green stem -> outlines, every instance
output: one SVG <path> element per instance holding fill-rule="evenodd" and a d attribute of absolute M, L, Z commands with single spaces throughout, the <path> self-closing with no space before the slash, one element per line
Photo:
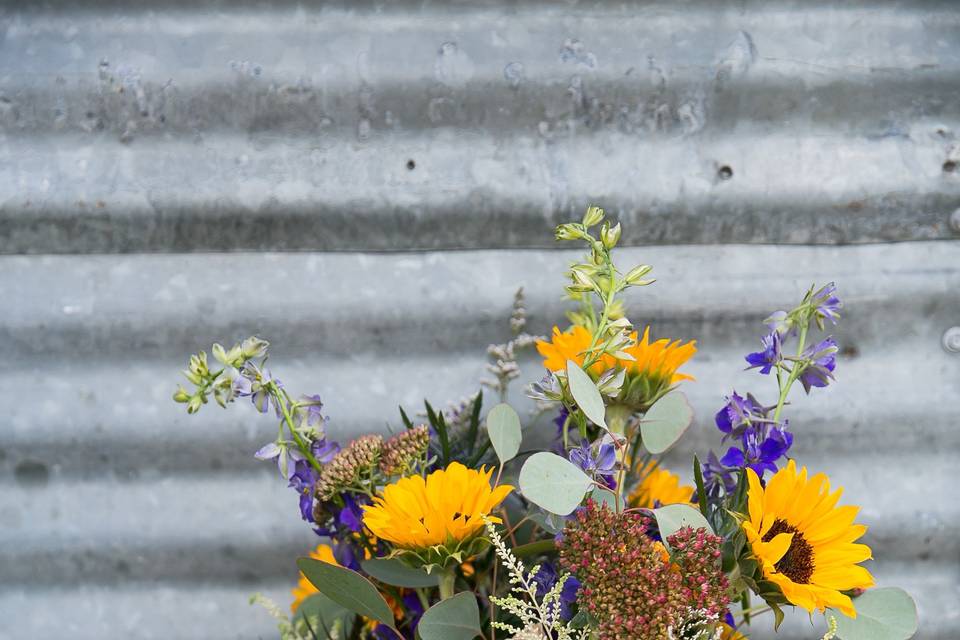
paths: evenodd
<path fill-rule="evenodd" d="M 322 467 L 310 450 L 310 449 L 295 428 L 287 404 L 289 397 L 271 382 L 270 387 L 270 392 L 277 404 L 281 409 L 282 414 L 290 432 L 302 454 L 307 458 L 313 468 L 318 472 L 322 472 Z"/>
<path fill-rule="evenodd" d="M 784 405 L 792 385 L 802 372 L 803 368 L 799 361 L 793 365 L 785 384 L 781 385 L 780 393 L 778 401 L 773 417 L 774 424 L 778 423 Z M 809 322 L 805 322 L 800 331 L 798 341 L 797 356 L 798 360 L 802 354 L 805 344 Z M 778 384 L 780 381 L 780 371 L 778 366 Z"/>
<path fill-rule="evenodd" d="M 439 575 L 439 589 L 441 601 L 452 597 L 454 594 L 456 576 L 455 569 L 451 567 L 452 568 L 441 569 Z"/>

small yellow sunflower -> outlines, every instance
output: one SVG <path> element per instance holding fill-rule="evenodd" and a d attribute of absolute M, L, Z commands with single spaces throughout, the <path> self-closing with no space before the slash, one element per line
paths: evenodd
<path fill-rule="evenodd" d="M 301 571 L 300 571 L 298 585 L 291 590 L 294 599 L 291 605 L 291 611 L 295 613 L 304 600 L 312 595 L 318 593 L 317 589 L 306 577 Z M 325 562 L 339 566 L 334 556 L 332 548 L 328 545 L 324 544 L 319 544 L 314 551 L 310 552 L 309 557 L 320 561 Z"/>
<path fill-rule="evenodd" d="M 426 479 L 418 475 L 405 477 L 385 487 L 381 496 L 375 497 L 372 504 L 364 507 L 364 524 L 374 535 L 403 549 L 422 550 L 440 546 L 455 546 L 472 538 L 484 528 L 483 518 L 499 505 L 514 488 L 508 484 L 491 488 L 490 482 L 492 470 L 474 470 L 454 461 L 445 469 L 432 472 Z M 499 518 L 489 517 L 492 522 L 499 523 Z"/>
<path fill-rule="evenodd" d="M 677 371 L 697 352 L 695 340 L 682 345 L 680 340 L 661 339 L 651 343 L 647 326 L 640 340 L 636 331 L 630 336 L 636 344 L 624 349 L 634 360 L 616 358 L 606 353 L 595 363 L 590 366 L 588 371 L 595 380 L 610 368 L 618 367 L 626 370 L 626 379 L 617 402 L 644 410 L 673 385 L 685 380 L 693 380 L 692 376 Z M 564 370 L 568 359 L 582 365 L 593 336 L 584 326 L 574 325 L 565 333 L 554 327 L 551 341 L 537 341 L 537 350 L 544 358 L 544 367 L 553 372 Z"/>
<path fill-rule="evenodd" d="M 742 525 L 765 579 L 778 585 L 787 601 L 810 612 L 832 606 L 851 618 L 857 614 L 850 598 L 840 591 L 869 588 L 875 584 L 872 575 L 858 563 L 871 559 L 872 553 L 868 546 L 854 543 L 867 531 L 865 525 L 853 524 L 860 507 L 836 505 L 842 493 L 841 487 L 831 494 L 829 479 L 823 474 L 817 474 L 808 479 L 805 466 L 798 472 L 792 459 L 786 467 L 775 474 L 764 488 L 755 472 L 747 468 L 749 485 L 748 502 L 749 517 Z"/>
<path fill-rule="evenodd" d="M 648 509 L 663 505 L 683 503 L 690 503 L 694 490 L 692 486 L 681 485 L 679 476 L 661 467 L 655 467 L 653 462 L 649 462 L 639 473 L 641 480 L 640 484 L 630 493 L 629 500 L 631 506 Z"/>

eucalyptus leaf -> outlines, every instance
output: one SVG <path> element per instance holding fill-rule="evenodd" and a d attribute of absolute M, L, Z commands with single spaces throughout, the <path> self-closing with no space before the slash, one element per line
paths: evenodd
<path fill-rule="evenodd" d="M 519 484 L 524 497 L 545 510 L 558 515 L 568 515 L 582 502 L 584 495 L 592 484 L 592 480 L 579 468 L 568 460 L 551 452 L 538 452 L 526 460 L 519 474 Z"/>
<path fill-rule="evenodd" d="M 573 361 L 567 360 L 567 374 L 570 391 L 584 415 L 595 424 L 606 429 L 605 416 L 605 408 L 601 394 L 596 385 L 585 371 Z"/>
<path fill-rule="evenodd" d="M 486 418 L 486 424 L 492 445 L 501 463 L 505 463 L 514 458 L 518 453 L 522 438 L 520 419 L 517 413 L 510 405 L 503 403 L 492 408 Z"/>
<path fill-rule="evenodd" d="M 310 582 L 322 593 L 338 604 L 349 610 L 392 627 L 395 623 L 392 611 L 375 586 L 357 572 L 333 564 L 310 558 L 298 558 L 297 565 Z"/>
<path fill-rule="evenodd" d="M 596 486 L 591 492 L 590 497 L 599 505 L 606 504 L 612 511 L 616 511 L 617 507 L 616 499 L 613 494 L 609 491 L 604 490 Z"/>
<path fill-rule="evenodd" d="M 361 566 L 366 573 L 379 581 L 393 586 L 411 588 L 434 587 L 438 585 L 438 574 L 431 575 L 419 569 L 412 568 L 395 558 L 375 558 L 361 562 Z"/>
<path fill-rule="evenodd" d="M 659 454 L 664 452 L 677 442 L 693 421 L 693 409 L 684 394 L 678 391 L 672 391 L 661 398 L 645 413 L 640 425 L 643 445 L 650 453 Z"/>
<path fill-rule="evenodd" d="M 348 637 L 355 618 L 355 614 L 338 604 L 322 593 L 316 593 L 303 600 L 297 609 L 293 618 L 294 622 L 300 619 L 305 619 L 311 629 L 316 633 L 332 631 L 336 621 L 340 621 L 341 625 L 338 640 Z"/>
<path fill-rule="evenodd" d="M 838 625 L 838 637 L 842 640 L 906 640 L 914 635 L 918 628 L 918 621 L 916 605 L 910 595 L 900 588 L 892 587 L 870 589 L 852 601 L 857 613 L 857 618 L 850 618 L 838 612 L 836 616 Z"/>
<path fill-rule="evenodd" d="M 712 534 L 712 529 L 703 515 L 696 509 L 689 505 L 683 504 L 673 504 L 664 506 L 654 510 L 653 514 L 657 522 L 662 542 L 669 547 L 667 538 L 686 526 L 690 526 L 695 529 L 704 528 Z"/>
<path fill-rule="evenodd" d="M 422 640 L 471 640 L 481 635 L 479 611 L 475 594 L 471 592 L 461 592 L 434 605 L 423 614 L 417 627 L 417 631 Z"/>

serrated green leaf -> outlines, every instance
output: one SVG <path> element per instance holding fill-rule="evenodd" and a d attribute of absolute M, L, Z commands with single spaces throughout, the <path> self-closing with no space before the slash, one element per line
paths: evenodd
<path fill-rule="evenodd" d="M 417 631 L 422 640 L 471 640 L 481 634 L 479 612 L 476 597 L 472 592 L 461 592 L 434 605 L 423 614 L 417 627 Z"/>
<path fill-rule="evenodd" d="M 838 638 L 845 640 L 906 640 L 914 635 L 918 628 L 918 622 L 916 605 L 911 596 L 901 589 L 893 587 L 870 589 L 852 601 L 857 613 L 857 618 L 850 618 L 837 611 L 836 615 L 838 626 Z"/>
<path fill-rule="evenodd" d="M 501 463 L 505 463 L 514 458 L 518 453 L 522 438 L 520 419 L 517 413 L 510 405 L 503 403 L 497 405 L 491 409 L 486 418 L 486 425 L 492 445 Z"/>
<path fill-rule="evenodd" d="M 689 505 L 683 504 L 673 504 L 664 506 L 654 510 L 653 513 L 658 525 L 663 543 L 669 547 L 667 538 L 686 526 L 690 526 L 695 529 L 704 528 L 709 532 L 713 533 L 712 529 L 703 515 L 696 509 Z"/>
<path fill-rule="evenodd" d="M 648 410 L 641 421 L 642 440 L 645 447 L 650 453 L 659 454 L 664 452 L 677 442 L 693 421 L 693 410 L 684 394 L 678 391 L 672 391 L 661 398 Z"/>
<path fill-rule="evenodd" d="M 438 585 L 438 575 L 430 575 L 421 570 L 412 568 L 398 559 L 388 558 L 375 558 L 361 562 L 361 566 L 367 574 L 381 582 L 394 586 L 412 588 L 433 587 Z"/>
<path fill-rule="evenodd" d="M 594 482 L 582 470 L 565 458 L 549 452 L 538 452 L 526 460 L 519 474 L 519 484 L 524 497 L 549 512 L 565 516 L 572 512 L 582 501 L 585 494 Z"/>
<path fill-rule="evenodd" d="M 297 565 L 310 582 L 322 593 L 338 604 L 349 610 L 392 627 L 395 623 L 392 611 L 375 586 L 357 572 L 332 564 L 310 558 L 298 558 Z"/>
<path fill-rule="evenodd" d="M 605 408 L 601 394 L 588 374 L 573 361 L 567 360 L 567 377 L 571 394 L 584 415 L 591 421 L 602 428 L 606 428 L 605 417 Z"/>

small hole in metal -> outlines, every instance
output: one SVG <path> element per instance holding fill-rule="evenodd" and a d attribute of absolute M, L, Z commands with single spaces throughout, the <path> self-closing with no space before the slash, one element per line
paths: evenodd
<path fill-rule="evenodd" d="M 722 180 L 727 180 L 731 179 L 733 175 L 733 171 L 731 167 L 727 165 L 722 165 L 718 170 L 718 177 Z"/>
<path fill-rule="evenodd" d="M 411 171 L 415 169 L 416 168 L 416 164 L 414 160 L 413 159 L 409 159 L 406 164 L 406 168 Z"/>

